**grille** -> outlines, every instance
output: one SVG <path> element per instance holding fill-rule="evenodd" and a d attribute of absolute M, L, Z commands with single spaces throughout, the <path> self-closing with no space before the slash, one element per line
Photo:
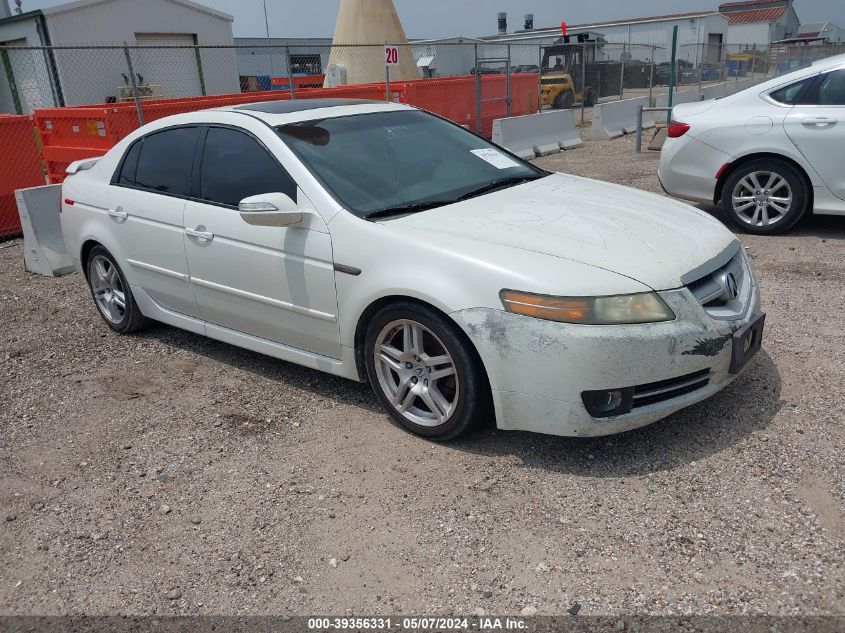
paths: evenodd
<path fill-rule="evenodd" d="M 719 256 L 704 266 L 684 276 L 682 281 L 711 317 L 718 319 L 734 319 L 741 318 L 747 309 L 751 293 L 752 280 L 750 270 L 740 244 L 736 242 Z M 737 297 L 730 297 L 726 291 L 726 280 L 730 274 L 736 285 Z"/>
<path fill-rule="evenodd" d="M 710 369 L 706 369 L 675 378 L 641 385 L 634 388 L 633 401 L 633 408 L 641 407 L 675 398 L 695 391 L 708 385 L 710 381 Z"/>

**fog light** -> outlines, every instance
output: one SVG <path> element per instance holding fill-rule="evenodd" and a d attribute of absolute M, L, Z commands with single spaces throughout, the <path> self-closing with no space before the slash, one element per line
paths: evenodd
<path fill-rule="evenodd" d="M 582 393 L 582 397 L 585 407 L 590 415 L 594 417 L 599 418 L 621 415 L 627 413 L 631 410 L 633 402 L 633 388 L 627 388 L 625 389 L 614 389 L 608 390 L 586 391 Z"/>

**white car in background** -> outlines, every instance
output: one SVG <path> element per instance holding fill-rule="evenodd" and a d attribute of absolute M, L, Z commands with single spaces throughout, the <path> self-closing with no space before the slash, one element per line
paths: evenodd
<path fill-rule="evenodd" d="M 797 223 L 808 210 L 820 214 L 845 215 L 845 54 L 819 61 L 812 66 L 777 78 L 725 98 L 676 106 L 661 155 L 658 178 L 669 195 L 693 201 L 721 204 L 724 217 L 735 226 L 753 233 L 770 234 L 786 231 Z"/>
<path fill-rule="evenodd" d="M 68 250 L 89 285 L 96 306 L 108 326 L 121 334 L 137 330 L 151 319 L 332 374 L 368 382 L 398 424 L 430 439 L 448 440 L 495 415 L 498 427 L 564 435 L 604 435 L 646 425 L 728 386 L 759 348 L 764 322 L 757 285 L 744 251 L 732 233 L 709 215 L 667 198 L 606 183 L 540 170 L 445 119 L 403 105 L 347 100 L 300 100 L 263 103 L 177 115 L 148 124 L 121 141 L 103 157 L 73 164 L 63 186 L 61 223 Z"/>

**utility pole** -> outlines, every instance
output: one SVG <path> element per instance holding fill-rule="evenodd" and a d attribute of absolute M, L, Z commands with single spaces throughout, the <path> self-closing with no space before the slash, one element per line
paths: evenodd
<path fill-rule="evenodd" d="M 266 38 L 268 46 L 269 47 L 271 46 L 271 41 L 270 36 L 268 15 L 267 8 L 267 4 L 266 0 L 263 0 L 264 15 L 265 19 Z M 272 48 L 268 48 L 269 55 L 271 82 L 272 86 L 272 78 L 275 74 L 273 59 L 273 50 Z"/>
<path fill-rule="evenodd" d="M 671 110 L 673 106 L 673 95 L 675 83 L 676 65 L 678 30 L 678 26 L 674 25 L 673 30 L 670 73 L 669 82 L 668 106 L 669 110 L 667 114 L 667 125 L 671 120 Z"/>

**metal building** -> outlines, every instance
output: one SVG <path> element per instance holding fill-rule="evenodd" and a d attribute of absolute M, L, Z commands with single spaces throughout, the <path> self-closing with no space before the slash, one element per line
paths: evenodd
<path fill-rule="evenodd" d="M 773 42 L 791 38 L 797 35 L 800 24 L 798 16 L 793 6 L 793 0 L 746 0 L 721 4 L 719 10 L 729 21 L 727 42 L 728 46 L 755 46 L 759 48 L 766 48 Z"/>
<path fill-rule="evenodd" d="M 653 54 L 656 64 L 668 61 L 671 48 L 673 28 L 677 25 L 679 29 L 678 45 L 681 58 L 690 57 L 687 61 L 696 62 L 696 56 L 704 54 L 705 59 L 699 60 L 705 63 L 718 61 L 722 53 L 722 46 L 726 39 L 728 30 L 728 18 L 716 11 L 694 12 L 568 25 L 567 34 L 575 35 L 588 32 L 601 33 L 607 42 L 602 52 L 607 59 L 619 59 L 621 54 L 632 60 L 653 61 L 645 58 Z M 533 28 L 533 16 L 528 14 L 522 29 L 507 33 L 507 17 L 499 16 L 500 32 L 496 35 L 484 37 L 484 41 L 513 44 L 526 43 L 549 44 L 561 36 L 560 26 L 545 28 Z"/>
<path fill-rule="evenodd" d="M 814 23 L 802 24 L 799 28 L 798 34 L 794 39 L 797 41 L 813 41 L 811 42 L 818 45 L 825 44 L 836 44 L 845 43 L 845 29 L 842 28 L 829 22 L 823 23 Z"/>
<path fill-rule="evenodd" d="M 484 44 L 483 40 L 469 37 L 459 36 L 455 37 L 410 41 L 417 65 L 423 77 L 440 77 L 469 74 L 475 66 L 475 44 Z"/>
<path fill-rule="evenodd" d="M 332 38 L 235 38 L 237 66 L 243 89 L 256 89 L 246 83 L 254 78 L 262 78 L 257 88 L 270 88 L 262 84 L 272 77 L 281 77 L 285 78 L 289 75 L 323 75 L 326 71 L 332 43 Z M 290 57 L 292 68 L 288 69 L 288 53 Z"/>
<path fill-rule="evenodd" d="M 0 46 L 16 47 L 73 46 L 97 44 L 160 46 L 233 45 L 232 17 L 189 0 L 83 0 L 10 16 L 6 0 L 0 1 Z M 34 108 L 98 103 L 126 99 L 128 82 L 126 54 L 120 49 L 8 49 L 0 49 L 0 113 L 30 113 Z M 142 94 L 151 98 L 209 94 L 240 91 L 233 48 L 210 49 L 182 48 L 175 49 L 149 48 L 131 50 L 133 69 L 142 88 Z"/>

